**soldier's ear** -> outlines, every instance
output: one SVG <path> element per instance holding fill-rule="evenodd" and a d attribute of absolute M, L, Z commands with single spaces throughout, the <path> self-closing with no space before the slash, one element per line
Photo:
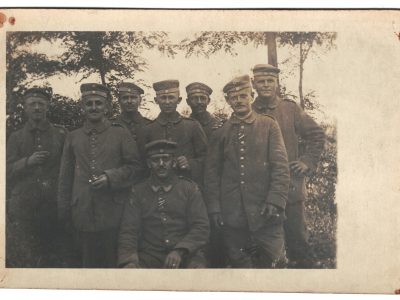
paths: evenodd
<path fill-rule="evenodd" d="M 177 168 L 177 161 L 175 156 L 174 155 L 172 162 L 172 166 L 173 168 Z"/>
<path fill-rule="evenodd" d="M 251 78 L 252 87 L 255 88 L 255 85 L 254 78 Z"/>
<path fill-rule="evenodd" d="M 229 104 L 230 104 L 229 98 L 227 94 L 224 94 L 225 101 Z"/>
<path fill-rule="evenodd" d="M 147 158 L 146 160 L 146 164 L 149 169 L 151 169 L 151 166 L 150 159 Z"/>
<path fill-rule="evenodd" d="M 159 104 L 157 97 L 154 97 L 154 100 L 156 104 Z"/>
<path fill-rule="evenodd" d="M 182 97 L 179 97 L 178 99 L 178 103 L 180 103 L 182 101 Z"/>

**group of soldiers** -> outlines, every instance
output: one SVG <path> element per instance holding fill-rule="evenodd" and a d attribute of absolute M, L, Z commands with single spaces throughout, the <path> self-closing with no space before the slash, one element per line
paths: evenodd
<path fill-rule="evenodd" d="M 233 112 L 230 118 L 224 122 L 207 112 L 213 90 L 204 83 L 195 82 L 186 86 L 187 102 L 192 111 L 191 117 L 184 117 L 176 111 L 181 100 L 179 80 L 167 80 L 154 83 L 155 99 L 161 111 L 155 120 L 146 119 L 138 112 L 144 91 L 134 83 L 122 82 L 118 88 L 118 99 L 122 114 L 111 120 L 106 117 L 110 109 L 110 90 L 104 85 L 91 83 L 81 84 L 81 105 L 85 118 L 84 126 L 71 132 L 58 125 L 52 124 L 46 118 L 51 94 L 44 88 L 34 88 L 27 90 L 24 96 L 24 109 L 28 120 L 23 128 L 12 133 L 7 142 L 7 183 L 13 187 L 7 203 L 6 267 L 161 268 L 273 268 L 286 253 L 292 268 L 316 268 L 313 251 L 308 242 L 304 208 L 305 193 L 305 178 L 315 170 L 324 146 L 325 135 L 323 129 L 293 101 L 281 98 L 279 94 L 279 69 L 266 63 L 253 67 L 253 76 L 246 75 L 234 78 L 224 86 L 223 93 Z M 306 142 L 305 150 L 299 152 L 299 138 Z M 253 89 L 258 93 L 255 100 Z"/>

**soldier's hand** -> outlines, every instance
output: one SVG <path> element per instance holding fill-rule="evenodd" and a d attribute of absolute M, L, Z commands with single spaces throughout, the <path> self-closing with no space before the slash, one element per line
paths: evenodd
<path fill-rule="evenodd" d="M 167 256 L 164 263 L 164 268 L 171 268 L 175 269 L 179 268 L 180 265 L 182 261 L 182 257 L 184 253 L 184 249 L 176 249 L 172 251 L 167 255 Z"/>
<path fill-rule="evenodd" d="M 211 215 L 211 218 L 212 224 L 215 228 L 220 229 L 224 226 L 224 221 L 223 223 L 222 215 L 219 213 L 215 213 Z"/>
<path fill-rule="evenodd" d="M 27 165 L 30 166 L 40 165 L 44 163 L 48 158 L 50 156 L 50 152 L 46 151 L 36 151 L 38 152 L 34 152 L 27 160 Z"/>
<path fill-rule="evenodd" d="M 177 161 L 179 169 L 186 170 L 190 170 L 190 167 L 188 159 L 184 156 L 179 156 L 178 158 L 177 156 Z"/>
<path fill-rule="evenodd" d="M 273 221 L 278 219 L 282 217 L 282 211 L 276 206 L 272 204 L 266 203 L 265 202 L 261 208 L 261 212 L 260 213 L 265 216 L 266 220 L 270 220 Z"/>
<path fill-rule="evenodd" d="M 100 189 L 108 186 L 108 177 L 104 174 L 101 175 L 91 182 L 91 184 L 92 188 L 96 189 Z"/>
<path fill-rule="evenodd" d="M 297 176 L 306 175 L 309 170 L 309 168 L 304 162 L 300 161 L 293 161 L 289 163 L 290 170 Z"/>

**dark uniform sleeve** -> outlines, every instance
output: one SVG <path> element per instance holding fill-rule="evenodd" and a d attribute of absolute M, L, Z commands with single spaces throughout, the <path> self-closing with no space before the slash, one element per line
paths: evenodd
<path fill-rule="evenodd" d="M 127 129 L 121 128 L 120 138 L 121 144 L 122 166 L 118 168 L 109 169 L 104 171 L 107 176 L 109 183 L 110 188 L 114 190 L 126 188 L 130 186 L 142 178 L 144 171 L 144 167 L 140 159 L 140 155 L 136 143 Z"/>
<path fill-rule="evenodd" d="M 26 164 L 28 157 L 21 157 L 18 155 L 19 151 L 19 137 L 18 133 L 13 133 L 9 138 L 7 142 L 6 159 L 6 172 L 7 180 L 11 181 L 16 180 L 19 176 L 23 175 L 28 168 Z"/>
<path fill-rule="evenodd" d="M 190 188 L 189 196 L 190 198 L 188 202 L 189 206 L 187 210 L 187 223 L 189 228 L 189 232 L 186 235 L 181 241 L 176 244 L 175 249 L 188 249 L 189 254 L 193 253 L 199 249 L 203 246 L 207 244 L 209 237 L 209 221 L 207 216 L 207 212 L 205 207 L 201 193 L 198 187 L 195 185 L 191 190 Z"/>
<path fill-rule="evenodd" d="M 207 153 L 207 148 L 208 144 L 207 142 L 207 138 L 200 124 L 195 120 L 192 130 L 193 130 L 193 136 L 194 154 L 194 158 L 188 160 L 191 170 L 191 175 L 193 179 L 197 182 L 201 182 L 201 177 L 202 179 L 204 161 L 206 157 Z"/>
<path fill-rule="evenodd" d="M 70 216 L 70 206 L 72 195 L 73 182 L 74 178 L 75 158 L 72 147 L 71 142 L 72 137 L 71 134 L 67 134 L 64 145 L 63 152 L 61 159 L 61 163 L 58 184 L 58 194 L 57 201 L 58 215 L 59 219 L 63 221 L 67 220 Z"/>
<path fill-rule="evenodd" d="M 206 157 L 204 174 L 205 196 L 205 201 L 207 208 L 209 214 L 217 213 L 221 213 L 220 202 L 220 189 L 221 175 L 223 159 L 223 153 L 221 135 L 221 128 L 212 133 L 210 140 L 207 157 Z"/>
<path fill-rule="evenodd" d="M 295 117 L 295 128 L 296 132 L 300 137 L 306 141 L 306 151 L 300 156 L 299 160 L 305 163 L 309 168 L 311 172 L 315 170 L 317 166 L 319 159 L 324 147 L 325 139 L 325 134 L 323 129 L 308 115 L 296 104 Z"/>
<path fill-rule="evenodd" d="M 280 207 L 285 208 L 287 200 L 289 187 L 290 177 L 289 173 L 288 160 L 286 150 L 281 132 L 279 126 L 276 121 L 273 121 L 270 128 L 269 141 L 269 151 L 270 173 L 270 181 L 269 190 L 266 202 Z"/>
<path fill-rule="evenodd" d="M 129 199 L 130 200 L 125 202 L 125 206 L 121 222 L 118 244 L 118 266 L 122 267 L 130 263 L 139 264 L 138 251 L 138 241 L 140 232 L 141 224 L 141 206 L 138 198 L 133 188 L 132 190 Z"/>

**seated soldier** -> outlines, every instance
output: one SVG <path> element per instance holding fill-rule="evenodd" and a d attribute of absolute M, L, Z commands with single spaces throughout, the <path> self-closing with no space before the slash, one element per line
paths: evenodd
<path fill-rule="evenodd" d="M 209 235 L 209 223 L 205 206 L 200 192 L 197 185 L 190 180 L 176 175 L 176 143 L 168 140 L 157 140 L 146 144 L 145 149 L 147 157 L 147 164 L 151 172 L 149 178 L 133 187 L 124 211 L 119 235 L 118 258 L 119 267 L 130 268 L 205 268 L 206 264 L 202 249 L 208 241 Z"/>

